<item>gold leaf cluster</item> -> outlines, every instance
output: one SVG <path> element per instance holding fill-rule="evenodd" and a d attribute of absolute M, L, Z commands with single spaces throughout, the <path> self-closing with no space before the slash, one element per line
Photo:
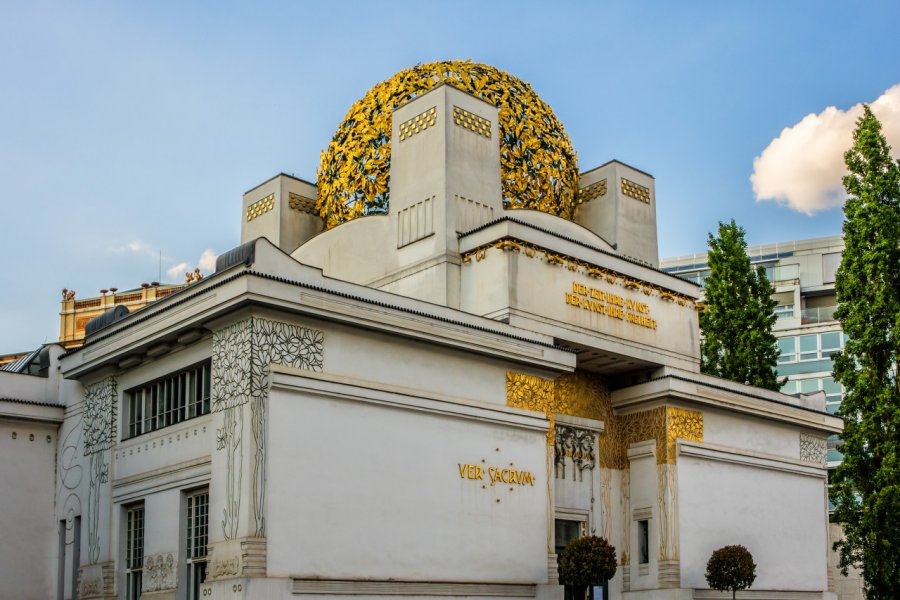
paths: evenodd
<path fill-rule="evenodd" d="M 439 61 L 409 68 L 376 85 L 361 99 L 352 105 L 327 148 L 322 152 L 318 176 L 317 209 L 329 228 L 360 216 L 387 213 L 389 202 L 390 141 L 392 110 L 443 83 L 449 83 L 497 107 L 499 111 L 501 178 L 505 207 L 534 209 L 571 219 L 579 202 L 577 156 L 563 127 L 547 104 L 543 102 L 527 83 L 491 66 L 465 61 Z"/>

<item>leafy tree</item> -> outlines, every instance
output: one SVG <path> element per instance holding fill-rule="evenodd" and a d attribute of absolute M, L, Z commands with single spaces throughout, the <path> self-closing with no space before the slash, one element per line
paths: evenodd
<path fill-rule="evenodd" d="M 837 309 L 835 313 L 849 339 L 843 352 L 834 358 L 834 376 L 847 390 L 840 411 L 846 422 L 842 436 L 844 459 L 832 479 L 831 498 L 835 505 L 834 520 L 843 525 L 845 538 L 833 545 L 840 553 L 839 564 L 845 576 L 850 565 L 861 569 L 867 599 L 900 599 L 900 384 L 897 377 L 900 354 L 900 173 L 900 163 L 893 161 L 879 122 L 866 105 L 853 136 L 853 147 L 843 155 L 850 174 L 842 179 L 848 195 L 844 208 L 844 254 L 836 276 Z"/>
<path fill-rule="evenodd" d="M 776 375 L 778 351 L 772 330 L 776 317 L 774 313 L 776 302 L 771 296 L 773 290 L 762 267 L 753 269 L 747 255 L 744 230 L 731 219 L 730 223 L 719 223 L 717 236 L 709 235 L 708 241 L 709 247 L 708 260 L 710 271 L 705 283 L 705 309 L 700 315 L 700 325 L 703 338 L 701 345 L 701 369 L 704 373 L 776 391 L 780 387 Z"/>
<path fill-rule="evenodd" d="M 617 569 L 616 554 L 615 548 L 607 542 L 605 538 L 594 536 L 587 536 L 572 540 L 565 548 L 560 558 L 559 573 L 561 583 L 575 588 L 576 598 L 583 598 L 585 594 L 585 589 L 595 584 L 599 584 L 607 581 L 615 575 Z"/>
<path fill-rule="evenodd" d="M 742 545 L 729 545 L 721 548 L 713 552 L 707 564 L 706 579 L 711 588 L 720 591 L 731 591 L 733 600 L 736 596 L 736 591 L 749 588 L 754 583 L 756 566 L 751 553 Z"/>

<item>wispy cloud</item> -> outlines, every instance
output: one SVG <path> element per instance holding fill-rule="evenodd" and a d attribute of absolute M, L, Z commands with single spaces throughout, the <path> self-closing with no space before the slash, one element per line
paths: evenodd
<path fill-rule="evenodd" d="M 135 239 L 124 244 L 123 245 L 111 247 L 110 250 L 115 253 L 130 253 L 159 259 L 160 255 L 160 250 L 139 239 Z M 168 257 L 163 256 L 162 257 L 165 261 Z"/>
<path fill-rule="evenodd" d="M 206 273 L 212 272 L 215 268 L 215 263 L 217 255 L 213 249 L 205 249 L 195 263 L 184 261 L 178 263 L 167 269 L 166 273 L 171 279 L 183 277 L 186 273 L 192 272 L 195 268 L 199 268 L 201 272 Z"/>
<path fill-rule="evenodd" d="M 169 277 L 173 279 L 176 279 L 180 277 L 184 277 L 185 273 L 191 271 L 189 264 L 186 262 L 181 262 L 169 268 L 166 272 Z"/>
<path fill-rule="evenodd" d="M 852 135 L 856 121 L 863 112 L 862 104 L 857 104 L 845 111 L 832 106 L 817 114 L 809 114 L 793 126 L 785 128 L 754 160 L 754 171 L 750 178 L 757 201 L 775 201 L 808 215 L 842 205 L 846 197 L 841 179 L 847 173 L 842 154 L 852 145 Z M 900 83 L 887 90 L 869 105 L 882 124 L 884 135 L 892 146 L 894 158 L 900 157 Z"/>

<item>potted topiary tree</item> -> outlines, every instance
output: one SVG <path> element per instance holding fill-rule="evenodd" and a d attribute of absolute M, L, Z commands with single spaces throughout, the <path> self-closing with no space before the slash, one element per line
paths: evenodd
<path fill-rule="evenodd" d="M 751 553 L 744 547 L 740 545 L 730 545 L 718 549 L 713 552 L 707 564 L 706 579 L 711 588 L 720 591 L 731 591 L 733 600 L 736 598 L 736 591 L 749 588 L 754 583 L 756 566 Z"/>
<path fill-rule="evenodd" d="M 574 588 L 576 598 L 585 598 L 587 589 L 591 586 L 599 584 L 604 584 L 615 575 L 617 567 L 615 548 L 602 537 L 588 536 L 572 540 L 565 548 L 560 558 L 559 567 L 560 582 Z"/>

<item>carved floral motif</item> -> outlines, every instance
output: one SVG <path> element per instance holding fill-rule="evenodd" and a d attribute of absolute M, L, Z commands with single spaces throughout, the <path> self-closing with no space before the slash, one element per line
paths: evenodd
<path fill-rule="evenodd" d="M 627 450 L 632 443 L 648 440 L 656 440 L 657 464 L 676 462 L 676 445 L 678 439 L 703 442 L 703 412 L 666 406 L 624 415 L 616 415 L 612 410 L 608 387 L 601 378 L 580 373 L 563 375 L 555 381 L 521 373 L 507 372 L 507 404 L 514 407 L 543 412 L 550 422 L 548 444 L 556 446 L 554 414 L 562 414 L 599 420 L 606 425 L 600 437 L 598 463 L 602 468 L 628 469 Z"/>
<path fill-rule="evenodd" d="M 211 376 L 212 380 L 212 412 L 223 412 L 223 426 L 216 431 L 217 449 L 226 452 L 226 503 L 222 523 L 225 539 L 236 538 L 241 500 L 240 492 L 243 473 L 243 456 L 245 449 L 243 442 L 244 412 L 241 407 L 249 402 L 252 435 L 253 518 L 257 537 L 264 535 L 265 481 L 265 403 L 268 393 L 270 364 L 278 364 L 320 372 L 323 368 L 323 332 L 286 323 L 253 317 L 228 326 L 214 333 Z"/>
<path fill-rule="evenodd" d="M 827 451 L 827 444 L 825 438 L 801 433 L 800 436 L 800 460 L 813 463 L 823 467 L 826 465 Z"/>
<path fill-rule="evenodd" d="M 583 471 L 593 469 L 596 462 L 596 457 L 594 451 L 595 440 L 596 434 L 592 431 L 565 425 L 557 424 L 555 430 L 555 461 L 557 478 L 565 479 L 567 462 L 571 460 L 573 466 L 572 479 L 576 481 L 583 481 Z"/>
<path fill-rule="evenodd" d="M 108 449 L 112 446 L 115 435 L 117 383 L 115 377 L 109 377 L 86 387 L 84 395 L 84 413 L 83 417 L 84 453 L 86 455 Z"/>
<path fill-rule="evenodd" d="M 88 545 L 88 557 L 92 563 L 99 560 L 101 548 L 100 540 L 101 500 L 107 493 L 100 488 L 109 482 L 109 464 L 104 452 L 113 446 L 115 437 L 117 394 L 117 383 L 115 377 L 108 377 L 85 388 L 84 399 L 84 409 L 82 419 L 82 434 L 84 446 L 84 454 L 89 457 L 88 509 L 86 518 Z"/>

